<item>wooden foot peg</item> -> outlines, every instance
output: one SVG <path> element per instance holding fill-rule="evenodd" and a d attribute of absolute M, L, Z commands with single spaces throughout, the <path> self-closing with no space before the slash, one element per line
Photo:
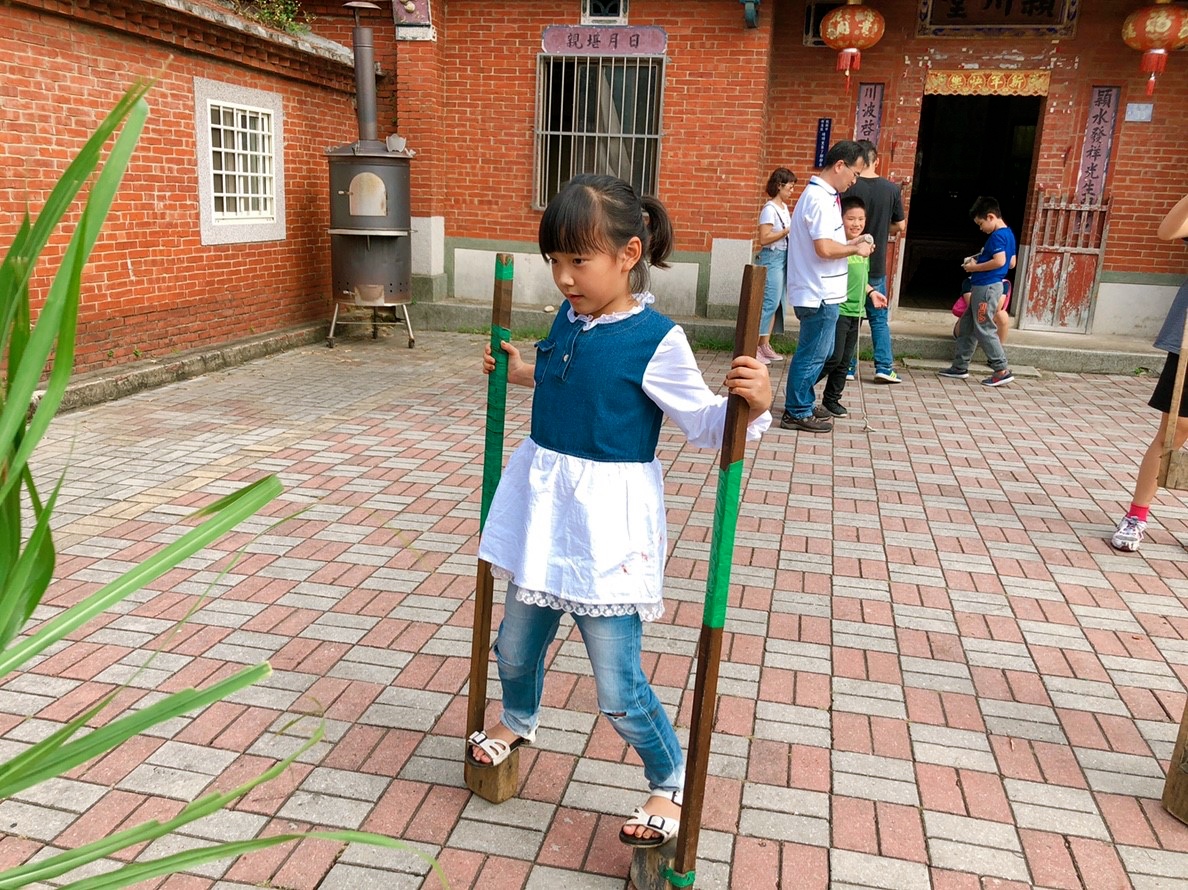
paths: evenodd
<path fill-rule="evenodd" d="M 495 766 L 477 767 L 468 762 L 464 763 L 464 776 L 467 787 L 477 795 L 492 803 L 499 804 L 514 796 L 518 789 L 520 772 L 519 767 L 520 751 L 514 748 L 503 762 Z"/>
<path fill-rule="evenodd" d="M 693 886 L 683 883 L 676 885 L 670 881 L 669 876 L 680 878 L 675 873 L 675 864 L 677 849 L 677 840 L 675 837 L 661 847 L 645 848 L 635 848 L 630 871 L 630 878 L 636 890 L 673 890 L 677 887 Z"/>

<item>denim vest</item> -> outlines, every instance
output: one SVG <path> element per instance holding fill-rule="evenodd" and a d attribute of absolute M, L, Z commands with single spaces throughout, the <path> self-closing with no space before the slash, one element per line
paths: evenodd
<path fill-rule="evenodd" d="M 559 453 L 596 461 L 617 462 L 649 462 L 654 459 L 663 413 L 642 389 L 643 375 L 658 346 L 675 323 L 648 307 L 634 316 L 610 323 L 599 324 L 584 332 L 582 320 L 569 321 L 569 303 L 562 303 L 548 337 L 536 343 L 535 386 L 532 408 L 531 438 L 539 445 Z"/>

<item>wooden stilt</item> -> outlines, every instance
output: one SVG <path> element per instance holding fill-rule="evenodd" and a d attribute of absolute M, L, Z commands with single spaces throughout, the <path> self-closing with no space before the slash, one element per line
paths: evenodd
<path fill-rule="evenodd" d="M 1162 798 L 1162 803 L 1167 812 L 1180 821 L 1188 824 L 1188 706 L 1186 706 L 1181 721 L 1177 738 L 1170 761 Z"/>
<path fill-rule="evenodd" d="M 495 370 L 488 376 L 488 396 L 480 527 L 484 525 L 501 472 L 503 460 L 503 442 L 507 379 L 507 356 L 499 344 L 510 339 L 511 310 L 513 281 L 513 256 L 501 252 L 496 258 L 491 330 L 491 349 L 496 362 Z M 486 707 L 493 596 L 493 578 L 490 564 L 480 558 L 477 568 L 466 736 L 483 728 Z M 518 785 L 519 769 L 519 753 L 518 749 L 498 766 L 482 768 L 466 763 L 464 772 L 466 784 L 474 793 L 494 803 L 500 803 L 514 795 Z"/>
<path fill-rule="evenodd" d="M 630 875 L 639 890 L 668 890 L 693 886 L 713 724 L 715 718 L 722 638 L 731 570 L 749 407 L 741 396 L 729 396 L 722 447 L 706 598 L 698 647 L 690 741 L 679 834 L 673 843 L 658 848 L 636 850 Z M 744 269 L 735 334 L 734 356 L 756 354 L 766 268 L 749 264 Z"/>

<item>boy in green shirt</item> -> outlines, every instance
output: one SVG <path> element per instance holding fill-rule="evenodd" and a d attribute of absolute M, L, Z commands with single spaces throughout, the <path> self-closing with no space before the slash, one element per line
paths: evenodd
<path fill-rule="evenodd" d="M 832 356 L 826 362 L 817 381 L 827 380 L 821 405 L 832 417 L 845 417 L 849 412 L 839 401 L 845 387 L 850 358 L 854 355 L 861 321 L 865 314 L 865 303 L 868 295 L 876 308 L 886 308 L 887 297 L 869 286 L 869 258 L 856 255 L 849 257 L 846 301 L 840 307 Z M 861 235 L 866 223 L 865 203 L 857 196 L 842 198 L 841 205 L 846 238 L 852 239 Z"/>

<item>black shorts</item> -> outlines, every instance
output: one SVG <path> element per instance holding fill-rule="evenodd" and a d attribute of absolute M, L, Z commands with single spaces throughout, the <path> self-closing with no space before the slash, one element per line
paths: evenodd
<path fill-rule="evenodd" d="M 1171 413 L 1171 403 L 1179 358 L 1176 353 L 1168 353 L 1167 359 L 1155 389 L 1148 403 L 1150 407 L 1165 413 Z M 1186 378 L 1182 393 L 1179 413 L 1179 417 L 1188 417 L 1188 378 Z"/>

